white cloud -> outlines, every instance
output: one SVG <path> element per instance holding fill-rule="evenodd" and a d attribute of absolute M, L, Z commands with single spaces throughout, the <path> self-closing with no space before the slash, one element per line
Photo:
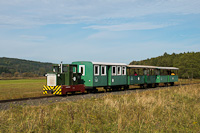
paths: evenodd
<path fill-rule="evenodd" d="M 96 0 L 60 0 L 56 1 L 52 0 L 7 0 L 5 1 L 0 1 L 0 25 L 31 25 L 29 26 L 35 25 L 58 24 L 83 23 L 97 23 L 109 18 L 113 19 L 128 18 L 132 18 L 154 14 L 170 13 L 175 14 L 200 14 L 200 1 L 196 0 L 146 0 Z"/>
<path fill-rule="evenodd" d="M 144 30 L 157 29 L 166 27 L 171 26 L 176 24 L 159 24 L 143 23 L 125 23 L 127 24 L 111 25 L 103 25 L 105 26 L 100 25 L 96 25 L 85 27 L 83 27 L 87 29 L 88 28 L 99 30 L 117 31 L 121 31 L 134 30 Z"/>

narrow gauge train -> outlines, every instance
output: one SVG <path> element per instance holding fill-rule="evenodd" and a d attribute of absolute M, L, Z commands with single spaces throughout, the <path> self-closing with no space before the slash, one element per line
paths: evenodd
<path fill-rule="evenodd" d="M 172 67 L 159 67 L 155 66 L 133 65 L 129 65 L 122 63 L 103 63 L 99 62 L 81 61 L 76 62 L 72 62 L 72 64 L 57 64 L 53 65 L 53 72 L 46 74 L 47 80 L 47 84 L 43 88 L 43 94 L 66 95 L 69 91 L 70 93 L 81 92 L 93 92 L 98 91 L 96 87 L 103 87 L 106 91 L 111 90 L 119 90 L 123 89 L 124 90 L 128 89 L 130 85 L 139 85 L 141 88 L 154 87 L 158 86 L 161 83 L 165 84 L 165 86 L 174 85 L 174 82 L 178 81 L 178 68 Z"/>

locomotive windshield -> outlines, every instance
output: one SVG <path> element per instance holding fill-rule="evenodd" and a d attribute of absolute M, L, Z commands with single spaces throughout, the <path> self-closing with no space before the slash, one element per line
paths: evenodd
<path fill-rule="evenodd" d="M 59 71 L 59 66 L 54 66 L 53 68 L 53 72 L 54 72 L 58 73 Z"/>
<path fill-rule="evenodd" d="M 66 66 L 63 67 L 63 72 L 67 72 L 68 71 L 68 67 Z"/>

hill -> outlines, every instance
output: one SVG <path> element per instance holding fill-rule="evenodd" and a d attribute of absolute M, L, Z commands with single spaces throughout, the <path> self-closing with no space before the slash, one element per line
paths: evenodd
<path fill-rule="evenodd" d="M 174 54 L 176 53 L 170 54 L 165 53 L 161 56 L 160 56 L 153 58 L 140 61 L 133 61 L 129 64 L 136 65 L 149 65 L 156 66 L 173 67 L 177 67 L 180 69 L 179 72 L 179 77 L 182 78 L 200 78 L 200 52 L 190 52 L 186 53 Z M 42 76 L 46 73 L 51 71 L 52 69 L 52 63 L 45 63 L 33 61 L 19 59 L 13 58 L 0 57 L 0 75 L 3 77 L 13 77 L 11 76 L 17 77 L 21 76 L 26 77 Z"/>
<path fill-rule="evenodd" d="M 3 77 L 11 77 L 13 76 L 18 77 L 20 76 L 27 77 L 42 76 L 47 72 L 51 71 L 52 67 L 52 64 L 50 63 L 45 63 L 33 61 L 25 60 L 14 58 L 12 58 L 0 57 L 0 75 Z"/>
<path fill-rule="evenodd" d="M 144 60 L 140 61 L 133 61 L 129 64 L 134 65 L 150 65 L 155 66 L 174 67 L 178 67 L 180 69 L 179 72 L 179 77 L 182 78 L 200 78 L 200 52 L 187 52 L 189 53 L 184 53 L 176 54 L 174 53 L 170 55 L 170 54 L 165 53 L 161 56 L 154 58 Z"/>

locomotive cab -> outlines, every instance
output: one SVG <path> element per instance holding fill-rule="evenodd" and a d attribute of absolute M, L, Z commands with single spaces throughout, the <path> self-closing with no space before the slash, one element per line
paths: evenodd
<path fill-rule="evenodd" d="M 81 73 L 77 73 L 77 65 L 67 64 L 60 64 L 58 65 L 53 65 L 53 73 L 51 73 L 47 74 L 47 79 L 47 85 L 51 86 L 50 82 L 49 83 L 48 81 L 51 81 L 48 79 L 51 79 L 52 75 L 54 75 L 54 83 L 53 81 L 54 85 L 56 81 L 56 85 L 75 85 L 80 84 L 81 77 Z"/>
<path fill-rule="evenodd" d="M 43 93 L 45 94 L 49 93 L 51 94 L 55 94 L 62 95 L 67 93 L 68 92 L 73 92 L 78 89 L 79 90 L 81 90 L 81 92 L 85 92 L 81 89 L 83 89 L 84 85 L 81 85 L 81 73 L 78 73 L 77 70 L 77 65 L 73 64 L 64 64 L 60 63 L 62 64 L 57 64 L 53 65 L 53 72 L 49 73 L 48 72 L 45 76 L 47 77 L 47 85 L 43 87 Z"/>

